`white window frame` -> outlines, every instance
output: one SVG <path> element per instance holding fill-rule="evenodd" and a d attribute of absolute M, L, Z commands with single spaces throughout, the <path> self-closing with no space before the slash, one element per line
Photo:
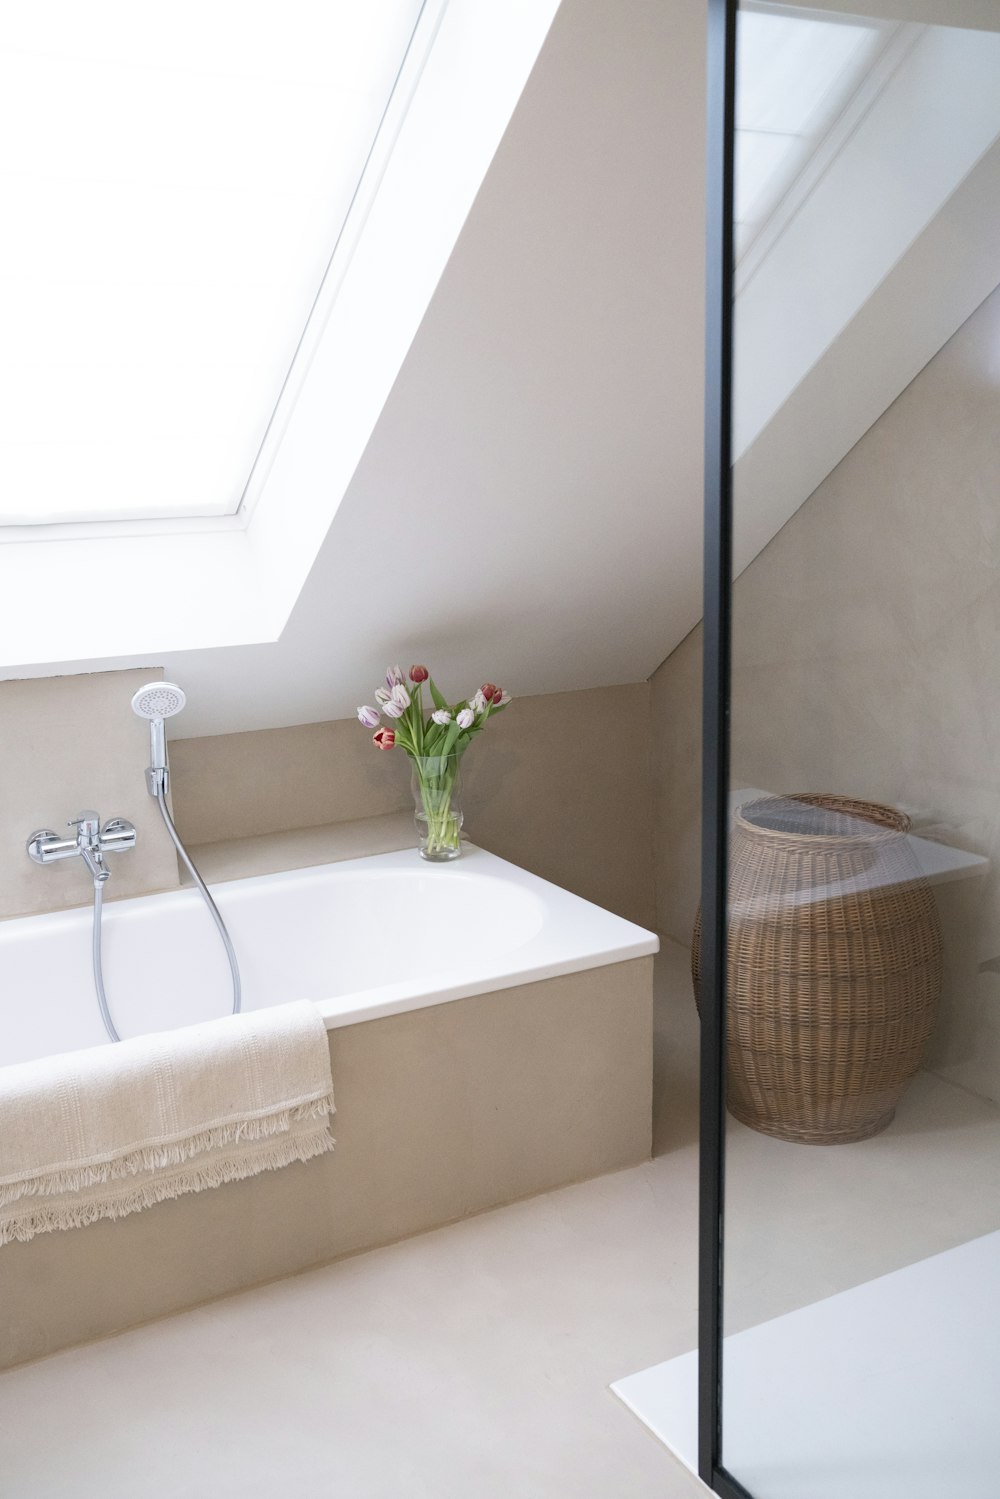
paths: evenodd
<path fill-rule="evenodd" d="M 558 9 L 553 0 L 428 0 L 369 168 L 294 361 L 242 504 L 237 515 L 7 527 L 0 535 L 0 675 L 9 677 L 91 661 L 106 663 L 159 659 L 169 652 L 274 641 L 280 635 L 328 531 Z"/>

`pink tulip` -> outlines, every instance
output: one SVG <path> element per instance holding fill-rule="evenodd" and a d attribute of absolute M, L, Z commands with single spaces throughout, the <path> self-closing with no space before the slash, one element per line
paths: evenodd
<path fill-rule="evenodd" d="M 487 702 L 491 702 L 495 695 L 499 697 L 499 691 L 494 684 L 488 682 L 483 684 L 480 690 Z"/>
<path fill-rule="evenodd" d="M 378 730 L 373 736 L 373 743 L 382 750 L 389 750 L 395 745 L 395 731 L 389 728 L 383 727 Z"/>
<path fill-rule="evenodd" d="M 414 684 L 418 684 L 427 680 L 429 676 L 428 669 L 422 665 L 411 665 L 409 673 L 410 679 Z"/>
<path fill-rule="evenodd" d="M 368 728 L 376 728 L 380 721 L 380 715 L 379 710 L 371 706 L 362 706 L 357 709 L 357 716 L 362 725 Z"/>

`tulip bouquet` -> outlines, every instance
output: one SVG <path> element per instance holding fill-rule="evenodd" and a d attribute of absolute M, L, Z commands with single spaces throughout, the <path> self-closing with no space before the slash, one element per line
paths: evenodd
<path fill-rule="evenodd" d="M 413 665 L 409 672 L 409 686 L 398 666 L 388 668 L 384 683 L 374 694 L 377 706 L 361 706 L 356 713 L 361 724 L 375 730 L 372 743 L 386 751 L 398 744 L 410 758 L 413 769 L 413 787 L 421 836 L 420 854 L 434 862 L 459 857 L 462 816 L 455 792 L 461 757 L 476 734 L 482 731 L 490 717 L 507 706 L 511 697 L 492 683 L 486 683 L 470 698 L 449 704 L 424 665 Z M 432 705 L 426 715 L 421 693 L 426 682 Z"/>

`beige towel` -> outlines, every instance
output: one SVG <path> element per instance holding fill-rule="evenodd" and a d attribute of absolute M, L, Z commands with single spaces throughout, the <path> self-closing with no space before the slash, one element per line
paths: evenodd
<path fill-rule="evenodd" d="M 315 1005 L 299 1002 L 0 1069 L 0 1243 L 125 1215 L 186 1192 L 202 1190 L 321 1154 L 334 1146 L 328 1124 L 334 1105 L 326 1029 Z"/>

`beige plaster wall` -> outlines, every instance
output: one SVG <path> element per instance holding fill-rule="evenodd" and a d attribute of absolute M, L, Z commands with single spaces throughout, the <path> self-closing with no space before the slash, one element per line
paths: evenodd
<path fill-rule="evenodd" d="M 491 851 L 643 925 L 654 920 L 650 767 L 648 755 L 649 686 L 639 684 L 517 699 L 470 748 L 463 766 L 466 832 Z M 354 720 L 175 741 L 170 751 L 175 814 L 184 837 L 198 844 L 410 810 L 409 765 L 403 753 L 376 751 L 366 730 Z"/>
<path fill-rule="evenodd" d="M 467 759 L 467 826 L 471 837 L 496 853 L 644 926 L 654 925 L 652 794 L 649 757 L 649 685 L 641 684 L 528 698 L 515 702 L 473 748 Z"/>
<path fill-rule="evenodd" d="M 1000 957 L 1000 408 L 1000 289 L 957 333 L 823 483 L 735 584 L 732 732 L 732 784 L 847 792 L 901 806 L 943 839 L 991 858 L 993 872 L 940 895 L 950 969 L 945 1010 L 933 1055 L 936 1065 L 970 1087 L 1000 1097 L 1000 971 L 978 969 Z M 652 759 L 656 801 L 658 916 L 663 931 L 687 941 L 697 897 L 700 627 L 659 669 L 652 680 Z"/>
<path fill-rule="evenodd" d="M 470 749 L 464 767 L 466 826 L 469 836 L 503 857 L 648 927 L 654 920 L 648 683 L 518 699 Z M 92 888 L 78 860 L 40 869 L 23 852 L 28 835 L 41 826 L 57 829 L 87 806 L 132 820 L 140 833 L 136 849 L 114 861 L 108 898 L 170 888 L 178 883 L 177 863 L 142 778 L 148 759 L 148 730 L 129 710 L 135 687 L 163 671 L 142 670 L 0 683 L 0 762 L 5 786 L 0 813 L 0 918 L 88 903 Z M 194 846 L 411 811 L 408 762 L 402 752 L 380 753 L 356 719 L 170 742 L 173 811 L 183 837 Z"/>
<path fill-rule="evenodd" d="M 80 859 L 39 867 L 28 858 L 24 847 L 31 833 L 44 827 L 70 837 L 67 821 L 86 809 L 97 809 L 103 821 L 121 815 L 136 824 L 138 836 L 135 848 L 108 861 L 113 871 L 107 891 L 108 898 L 173 887 L 179 882 L 176 858 L 145 787 L 144 770 L 148 762 L 148 729 L 130 710 L 130 699 L 140 684 L 163 675 L 159 669 L 145 668 L 130 671 L 0 682 L 0 916 L 14 916 L 82 904 L 92 900 L 92 883 Z"/>
<path fill-rule="evenodd" d="M 377 751 L 362 726 L 354 719 L 188 739 L 174 739 L 169 748 L 174 811 L 178 827 L 185 840 L 200 844 L 381 815 L 410 805 L 409 783 L 396 762 L 404 757 Z"/>

